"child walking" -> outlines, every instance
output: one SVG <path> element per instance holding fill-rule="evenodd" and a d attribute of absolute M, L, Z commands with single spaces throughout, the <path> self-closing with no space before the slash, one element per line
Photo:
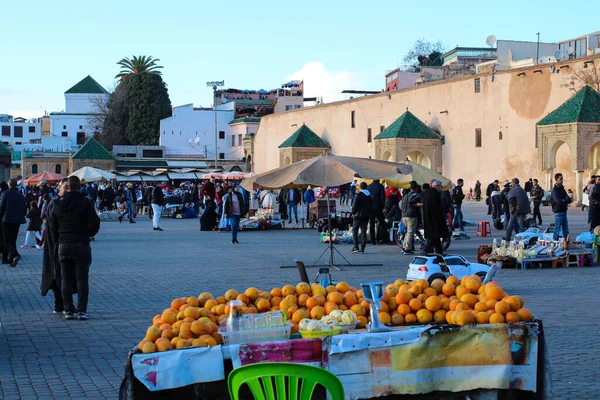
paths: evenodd
<path fill-rule="evenodd" d="M 36 245 L 36 233 L 41 231 L 42 224 L 41 211 L 38 207 L 37 201 L 32 201 L 30 204 L 30 209 L 26 216 L 29 220 L 26 233 L 25 242 L 20 248 L 25 249 Z"/>

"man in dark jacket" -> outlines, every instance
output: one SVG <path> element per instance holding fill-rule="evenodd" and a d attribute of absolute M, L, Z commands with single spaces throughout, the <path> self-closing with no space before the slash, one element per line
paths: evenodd
<path fill-rule="evenodd" d="M 454 187 L 452 192 L 454 209 L 454 215 L 452 224 L 453 228 L 458 229 L 464 231 L 463 221 L 462 206 L 463 199 L 465 198 L 462 188 L 464 185 L 464 179 L 459 178 L 455 187 Z"/>
<path fill-rule="evenodd" d="M 568 206 L 572 201 L 564 188 L 563 183 L 564 179 L 562 173 L 557 173 L 555 176 L 555 184 L 551 192 L 551 198 L 552 210 L 555 215 L 555 221 L 553 239 L 556 241 L 559 237 L 559 232 L 565 239 L 569 234 L 567 214 Z"/>
<path fill-rule="evenodd" d="M 114 206 L 115 200 L 115 194 L 114 190 L 110 184 L 108 184 L 104 191 L 103 197 L 104 205 L 107 209 L 107 210 L 112 211 Z"/>
<path fill-rule="evenodd" d="M 595 228 L 600 225 L 600 175 L 595 178 L 594 184 L 589 192 L 590 223 L 590 232 L 593 233 Z"/>
<path fill-rule="evenodd" d="M 487 186 L 486 193 L 486 203 L 488 206 L 488 210 L 487 215 L 491 215 L 492 211 L 492 204 L 491 195 L 494 190 L 499 183 L 499 181 L 495 180 Z"/>
<path fill-rule="evenodd" d="M 288 209 L 288 215 L 289 219 L 288 223 L 291 224 L 292 222 L 292 213 L 294 213 L 296 225 L 298 222 L 298 206 L 302 201 L 302 192 L 298 189 L 289 189 L 287 193 L 287 199 L 286 201 Z"/>
<path fill-rule="evenodd" d="M 196 183 L 192 183 L 190 191 L 191 191 L 191 202 L 193 203 L 193 207 L 196 217 L 199 213 L 200 199 L 199 189 Z"/>
<path fill-rule="evenodd" d="M 215 189 L 214 178 L 211 177 L 210 180 L 206 181 L 203 185 L 200 191 L 200 195 L 204 197 L 209 197 L 213 200 L 215 200 L 216 191 Z"/>
<path fill-rule="evenodd" d="M 366 240 L 367 225 L 372 214 L 373 206 L 372 207 L 373 200 L 365 182 L 360 182 L 360 191 L 356 196 L 352 208 L 352 213 L 354 217 L 352 229 L 353 243 L 354 245 L 351 253 L 364 253 L 367 239 Z M 360 228 L 361 240 L 361 248 L 358 247 L 358 236 L 359 230 Z"/>
<path fill-rule="evenodd" d="M 151 200 L 150 202 L 153 213 L 153 230 L 158 231 L 163 231 L 163 229 L 159 226 L 162 209 L 164 202 L 164 196 L 161 185 L 158 184 L 153 188 Z"/>
<path fill-rule="evenodd" d="M 426 190 L 420 195 L 423 206 L 423 214 L 425 234 L 425 239 L 427 240 L 426 251 L 428 254 L 434 252 L 441 255 L 443 251 L 441 243 L 441 239 L 448 237 L 449 233 L 446 223 L 446 211 L 443 205 L 441 195 L 442 185 L 440 181 L 434 181 L 430 189 Z"/>
<path fill-rule="evenodd" d="M 531 212 L 530 207 L 530 202 L 526 192 L 524 190 L 520 185 L 518 178 L 513 178 L 511 182 L 511 188 L 507 195 L 507 199 L 510 205 L 510 220 L 506 229 L 505 239 L 507 242 L 511 240 L 512 231 L 515 229 L 515 225 L 518 225 L 519 230 L 515 233 L 523 232 L 525 229 L 525 216 Z"/>
<path fill-rule="evenodd" d="M 370 195 L 373 200 L 372 205 L 372 212 L 370 218 L 370 236 L 372 244 L 374 245 L 378 243 L 387 243 L 389 240 L 385 221 L 385 217 L 383 213 L 383 208 L 385 204 L 385 187 L 380 183 L 379 179 L 375 179 L 368 187 Z M 376 220 L 378 223 L 378 229 L 376 229 Z"/>
<path fill-rule="evenodd" d="M 91 254 L 90 239 L 98 233 L 100 226 L 100 221 L 92 203 L 86 198 L 80 195 L 80 178 L 71 175 L 68 182 L 68 191 L 55 205 L 50 216 L 52 233 L 58 240 L 58 252 L 61 271 L 61 289 L 64 307 L 64 316 L 66 320 L 76 319 L 85 320 L 89 318 L 87 310 L 89 290 L 88 281 L 89 268 L 92 260 Z M 78 294 L 78 305 L 76 311 L 73 304 L 73 287 L 75 280 Z"/>
<path fill-rule="evenodd" d="M 12 178 L 9 182 L 9 189 L 0 196 L 0 215 L 2 223 L 2 235 L 4 239 L 4 243 L 5 249 L 8 253 L 8 259 L 11 267 L 16 267 L 21 257 L 17 250 L 16 242 L 20 227 L 20 225 L 26 222 L 25 217 L 26 209 L 25 200 L 21 193 L 17 190 L 17 180 Z"/>
<path fill-rule="evenodd" d="M 542 225 L 542 219 L 540 211 L 540 207 L 542 200 L 545 195 L 544 191 L 539 184 L 537 179 L 533 179 L 533 184 L 530 195 L 533 202 L 534 207 L 533 212 L 533 218 L 534 220 L 538 219 L 538 225 Z"/>
<path fill-rule="evenodd" d="M 408 255 L 413 254 L 414 244 L 414 238 L 418 224 L 418 220 L 417 203 L 420 199 L 417 192 L 418 190 L 418 185 L 416 181 L 410 181 L 410 192 L 406 194 L 400 203 L 400 206 L 402 214 L 402 220 L 406 228 L 406 232 L 403 243 L 403 254 Z"/>
<path fill-rule="evenodd" d="M 144 201 L 147 207 L 148 211 L 148 215 L 151 220 L 153 217 L 152 198 L 154 187 L 150 185 L 147 185 L 145 189 L 144 196 Z"/>

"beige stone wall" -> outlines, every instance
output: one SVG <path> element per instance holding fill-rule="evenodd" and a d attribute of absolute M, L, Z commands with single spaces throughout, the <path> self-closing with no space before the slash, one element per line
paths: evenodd
<path fill-rule="evenodd" d="M 70 172 L 76 171 L 81 168 L 87 166 L 98 168 L 107 171 L 112 170 L 116 170 L 116 160 L 98 160 L 76 159 L 70 159 L 69 164 Z"/>
<path fill-rule="evenodd" d="M 331 145 L 333 154 L 360 157 L 376 157 L 375 146 L 367 142 L 367 129 L 371 129 L 373 139 L 380 131 L 380 127 L 389 125 L 407 109 L 446 138 L 442 149 L 442 173 L 450 179 L 464 178 L 466 188 L 472 187 L 478 178 L 484 185 L 497 178 L 504 180 L 516 176 L 522 179 L 537 178 L 544 182 L 544 176 L 538 163 L 536 143 L 536 123 L 574 94 L 566 85 L 571 69 L 582 70 L 585 59 L 553 65 L 560 73 L 550 73 L 550 65 L 494 73 L 492 82 L 492 75 L 485 74 L 443 82 L 436 82 L 396 92 L 379 94 L 337 103 L 331 103 L 263 117 L 254 142 L 254 171 L 260 173 L 279 166 L 280 158 L 277 148 L 296 129 L 291 125 L 300 126 L 303 122 Z M 560 171 L 565 173 L 566 186 L 574 188 L 574 175 L 569 171 Z M 482 129 L 482 147 L 475 147 L 475 129 Z M 480 78 L 481 93 L 474 93 L 474 78 Z M 355 111 L 355 128 L 351 127 L 351 111 Z M 600 56 L 593 59 L 599 64 Z M 558 68 L 567 64 L 568 68 Z"/>
<path fill-rule="evenodd" d="M 57 164 L 61 166 L 61 174 L 66 176 L 70 173 L 69 166 L 69 161 L 68 157 L 30 157 L 22 159 L 22 168 L 21 168 L 23 177 L 27 178 L 33 175 L 32 169 L 34 164 L 38 165 L 37 166 L 37 173 L 46 172 L 50 172 L 55 173 Z"/>
<path fill-rule="evenodd" d="M 329 150 L 324 148 L 299 148 L 289 147 L 279 149 L 279 167 L 318 156 Z"/>

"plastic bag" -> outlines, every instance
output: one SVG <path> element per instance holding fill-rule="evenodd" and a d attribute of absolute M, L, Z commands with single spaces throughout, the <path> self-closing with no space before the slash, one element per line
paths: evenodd
<path fill-rule="evenodd" d="M 400 221 L 398 229 L 398 233 L 400 234 L 404 234 L 408 231 L 407 230 L 406 226 L 403 221 Z"/>

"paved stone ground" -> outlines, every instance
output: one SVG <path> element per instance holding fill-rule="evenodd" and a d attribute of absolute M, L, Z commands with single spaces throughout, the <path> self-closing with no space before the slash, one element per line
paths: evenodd
<path fill-rule="evenodd" d="M 0 398 L 116 398 L 128 352 L 142 337 L 153 316 L 168 306 L 173 298 L 198 294 L 204 291 L 221 294 L 230 287 L 240 291 L 250 286 L 268 289 L 287 283 L 297 283 L 298 277 L 296 269 L 280 269 L 279 265 L 292 265 L 295 259 L 302 259 L 308 264 L 313 263 L 326 247 L 318 242 L 316 231 L 298 230 L 240 233 L 240 245 L 231 245 L 229 233 L 199 232 L 197 220 L 162 220 L 166 232 L 154 232 L 145 216 L 140 216 L 137 224 L 104 223 L 93 247 L 94 262 L 90 272 L 90 321 L 64 321 L 52 312 L 53 296 L 41 297 L 39 291 L 41 271 L 41 251 L 33 249 L 22 252 L 23 259 L 16 269 L 0 266 Z M 600 344 L 594 338 L 599 325 L 598 308 L 599 269 L 585 268 L 530 270 L 500 270 L 496 279 L 510 294 L 522 294 L 535 316 L 543 319 L 552 367 L 552 380 L 558 399 L 597 398 L 600 386 L 595 377 L 595 360 L 600 359 Z M 360 281 L 377 279 L 388 282 L 405 277 L 409 257 L 401 254 L 397 246 L 368 246 L 365 255 L 349 255 L 350 245 L 340 245 L 340 252 L 351 262 L 379 262 L 383 267 L 345 267 L 342 272 L 333 272 L 334 278 L 358 285 Z M 492 240 L 474 237 L 470 240 L 454 241 L 450 250 L 474 260 L 478 246 Z M 579 234 L 585 227 L 585 213 L 573 208 L 570 212 L 572 232 Z M 484 204 L 466 204 L 465 217 L 473 221 L 485 219 Z M 312 269 L 308 271 L 312 279 L 317 270 Z M 467 231 L 474 236 L 474 226 Z M 546 224 L 552 217 L 546 216 Z"/>

